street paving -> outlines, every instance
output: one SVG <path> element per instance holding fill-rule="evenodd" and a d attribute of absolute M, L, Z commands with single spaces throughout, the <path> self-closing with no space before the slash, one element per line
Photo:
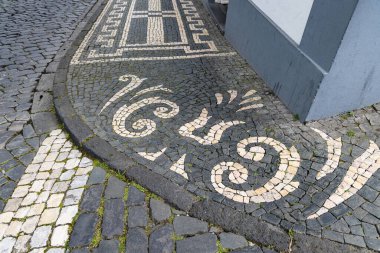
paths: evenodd
<path fill-rule="evenodd" d="M 72 57 L 66 83 L 68 95 L 77 114 L 96 134 L 135 162 L 164 177 L 202 199 L 209 199 L 243 212 L 268 224 L 284 229 L 293 239 L 294 233 L 303 234 L 365 249 L 380 251 L 380 171 L 380 104 L 328 119 L 302 124 L 284 106 L 257 75 L 234 50 L 220 33 L 200 1 L 182 0 L 109 0 Z M 54 116 L 52 86 L 55 73 L 63 53 L 59 51 L 96 1 L 26 1 L 1 1 L 0 7 L 0 252 L 257 252 L 274 253 L 278 245 L 258 244 L 230 231 L 193 217 L 99 161 L 73 144 Z"/>
<path fill-rule="evenodd" d="M 177 252 L 189 252 L 189 247 L 193 249 L 194 244 L 201 244 L 199 250 L 207 249 L 216 250 L 246 250 L 254 252 L 274 252 L 267 248 L 261 248 L 238 235 L 224 232 L 220 227 L 192 218 L 168 205 L 161 199 L 140 186 L 115 173 L 98 162 L 94 162 L 76 148 L 60 128 L 54 113 L 52 95 L 54 74 L 67 47 L 66 42 L 84 16 L 96 2 L 92 0 L 79 1 L 71 0 L 62 2 L 52 1 L 1 1 L 0 9 L 0 137 L 0 252 L 102 252 L 162 252 L 169 252 L 176 248 Z M 178 218 L 190 218 L 185 225 L 190 228 L 202 223 L 202 230 L 192 230 L 183 235 L 176 235 L 178 228 L 185 226 Z M 176 246 L 177 241 L 181 241 L 181 246 Z"/>
<path fill-rule="evenodd" d="M 33 159 L 40 145 L 48 133 L 56 127 L 57 121 L 52 110 L 52 95 L 48 93 L 52 88 L 54 73 L 58 63 L 55 57 L 59 49 L 72 33 L 81 17 L 94 2 L 93 0 L 45 1 L 32 1 L 28 0 L 14 1 L 5 0 L 0 2 L 0 162 L 1 166 L 0 179 L 0 211 L 4 208 L 5 204 L 10 197 L 25 169 Z"/>
<path fill-rule="evenodd" d="M 257 75 L 235 51 L 217 29 L 200 1 L 178 0 L 154 0 L 132 1 L 115 0 L 109 1 L 72 58 L 68 74 L 67 87 L 71 102 L 75 110 L 96 135 L 105 140 L 120 152 L 155 173 L 159 174 L 201 198 L 209 199 L 252 215 L 267 223 L 292 231 L 359 247 L 380 250 L 380 207 L 379 203 L 380 167 L 380 106 L 376 105 L 328 119 L 303 124 L 299 122 L 297 115 L 292 115 Z"/>
<path fill-rule="evenodd" d="M 261 248 L 239 235 L 224 232 L 221 228 L 200 220 L 190 217 L 184 212 L 172 208 L 161 199 L 140 186 L 119 175 L 98 162 L 94 162 L 79 151 L 67 138 L 65 133 L 60 129 L 55 129 L 44 140 L 32 162 L 26 169 L 12 195 L 8 200 L 4 209 L 0 216 L 0 252 L 64 252 L 68 249 L 72 252 L 149 252 L 196 252 L 215 252 L 219 250 L 247 250 L 251 252 L 263 252 Z M 264 251 L 269 253 L 274 251 L 264 248 Z"/>

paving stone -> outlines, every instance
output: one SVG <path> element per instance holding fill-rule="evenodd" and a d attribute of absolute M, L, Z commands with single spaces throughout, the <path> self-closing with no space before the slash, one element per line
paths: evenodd
<path fill-rule="evenodd" d="M 355 235 L 364 236 L 364 234 L 363 227 L 360 225 L 354 225 L 356 226 L 351 226 L 350 229 L 352 234 Z"/>
<path fill-rule="evenodd" d="M 104 205 L 104 213 L 102 225 L 102 234 L 104 238 L 109 239 L 115 237 L 113 236 L 118 236 L 122 235 L 124 228 L 124 209 L 125 209 L 124 205 L 124 201 L 121 199 L 106 199 Z M 138 221 L 134 221 L 138 224 L 140 222 Z"/>
<path fill-rule="evenodd" d="M 2 163 L 3 163 L 9 160 L 13 159 L 13 157 L 11 153 L 6 150 L 2 149 L 0 149 L 0 161 L 2 161 Z"/>
<path fill-rule="evenodd" d="M 129 228 L 138 227 L 145 227 L 147 224 L 148 220 L 148 216 L 147 212 L 148 212 L 147 208 L 144 206 L 133 206 L 128 208 L 128 226 Z"/>
<path fill-rule="evenodd" d="M 125 183 L 113 176 L 111 176 L 108 181 L 108 183 L 105 192 L 105 198 L 123 198 L 125 190 L 126 184 L 127 183 Z"/>
<path fill-rule="evenodd" d="M 19 181 L 22 175 L 24 174 L 25 168 L 24 166 L 17 166 L 17 167 L 10 169 L 12 170 L 7 171 L 6 175 L 14 181 Z"/>
<path fill-rule="evenodd" d="M 88 185 L 104 183 L 105 181 L 106 172 L 102 168 L 98 167 L 95 167 L 92 171 L 89 178 L 87 183 Z"/>
<path fill-rule="evenodd" d="M 14 216 L 15 218 L 20 219 L 24 219 L 29 214 L 31 207 L 27 206 L 28 207 L 22 207 L 18 209 Z"/>
<path fill-rule="evenodd" d="M 0 216 L 0 223 L 9 223 L 12 219 L 14 215 L 14 213 L 12 212 L 3 212 L 5 213 L 1 213 Z"/>
<path fill-rule="evenodd" d="M 23 235 L 18 237 L 16 242 L 14 246 L 14 251 L 17 252 L 27 252 L 28 250 L 28 244 L 31 237 L 30 235 Z"/>
<path fill-rule="evenodd" d="M 7 237 L 9 238 L 5 238 L 1 241 L 0 242 L 0 252 L 5 253 L 11 253 L 14 245 L 15 245 L 16 241 L 16 239 L 12 237 Z"/>
<path fill-rule="evenodd" d="M 56 207 L 60 206 L 61 203 L 64 197 L 64 194 L 62 193 L 58 194 L 52 194 L 49 198 L 47 202 L 47 207 Z"/>
<path fill-rule="evenodd" d="M 172 239 L 173 231 L 174 233 L 172 225 L 163 225 L 165 226 L 156 227 L 152 232 L 149 238 L 149 252 L 154 253 L 164 252 L 166 253 L 173 252 L 174 248 L 174 243 Z"/>
<path fill-rule="evenodd" d="M 1 186 L 0 189 L 0 198 L 4 199 L 8 199 L 12 194 L 16 186 L 17 185 L 13 182 L 7 182 L 7 183 Z M 23 197 L 21 194 L 20 197 Z"/>
<path fill-rule="evenodd" d="M 31 248 L 35 248 L 42 247 L 47 245 L 48 238 L 52 228 L 51 226 L 40 226 L 42 227 L 38 227 L 34 232 L 32 236 L 30 244 Z"/>
<path fill-rule="evenodd" d="M 80 176 L 76 176 L 74 177 L 72 182 L 70 186 L 71 189 L 79 188 L 80 187 L 84 187 L 86 184 L 88 177 L 87 175 L 84 175 Z"/>
<path fill-rule="evenodd" d="M 119 241 L 117 240 L 102 240 L 100 243 L 98 248 L 94 249 L 93 253 L 105 253 L 114 252 L 118 252 L 119 248 Z"/>
<path fill-rule="evenodd" d="M 333 231 L 329 230 L 323 230 L 322 233 L 323 237 L 329 239 L 333 241 L 336 241 L 342 243 L 344 242 L 343 233 Z"/>
<path fill-rule="evenodd" d="M 380 239 L 376 238 L 371 238 L 365 237 L 365 241 L 368 247 L 373 250 L 378 251 L 380 251 Z"/>
<path fill-rule="evenodd" d="M 4 208 L 3 212 L 16 211 L 19 207 L 23 199 L 21 198 L 16 198 L 14 199 L 9 199 L 7 203 Z"/>
<path fill-rule="evenodd" d="M 51 239 L 51 245 L 54 246 L 65 246 L 66 243 L 69 237 L 69 226 L 67 225 L 63 225 L 65 226 L 58 226 L 54 228 Z"/>
<path fill-rule="evenodd" d="M 100 202 L 102 194 L 104 187 L 103 185 L 93 185 L 86 189 L 83 195 L 83 198 L 80 204 L 80 206 L 81 210 L 85 211 L 94 212 L 98 209 Z"/>
<path fill-rule="evenodd" d="M 229 249 L 233 249 L 231 250 L 242 248 L 248 246 L 248 243 L 246 239 L 242 236 L 231 233 L 222 233 L 218 236 L 220 237 L 220 241 L 223 247 Z"/>
<path fill-rule="evenodd" d="M 21 228 L 21 231 L 27 234 L 31 234 L 35 229 L 36 228 L 40 217 L 38 216 L 32 216 L 34 217 L 27 218 L 23 224 Z"/>
<path fill-rule="evenodd" d="M 51 94 L 47 92 L 37 92 L 35 93 L 34 94 L 33 103 L 31 112 L 33 113 L 42 112 L 46 112 L 51 110 L 53 106 L 53 98 Z"/>
<path fill-rule="evenodd" d="M 17 236 L 20 231 L 22 224 L 22 222 L 21 221 L 13 220 L 9 225 L 4 234 L 4 237 L 17 237 Z"/>
<path fill-rule="evenodd" d="M 350 229 L 347 223 L 342 219 L 334 223 L 331 227 L 332 230 L 339 232 L 346 233 L 350 233 Z"/>
<path fill-rule="evenodd" d="M 38 194 L 33 192 L 25 196 L 25 197 L 21 203 L 21 206 L 28 206 L 32 204 L 37 200 L 38 196 Z"/>
<path fill-rule="evenodd" d="M 208 225 L 206 222 L 199 220 L 195 218 L 184 216 L 176 216 L 173 223 L 175 232 L 178 235 L 194 235 L 198 233 L 204 233 L 208 231 Z"/>
<path fill-rule="evenodd" d="M 171 215 L 171 211 L 170 206 L 166 204 L 159 200 L 153 199 L 151 199 L 150 202 L 150 207 L 152 215 L 153 220 L 156 222 L 161 222 L 167 220 Z"/>
<path fill-rule="evenodd" d="M 65 253 L 65 249 L 63 248 L 52 248 L 48 249 L 47 253 Z"/>
<path fill-rule="evenodd" d="M 364 233 L 366 237 L 374 238 L 378 238 L 379 236 L 379 235 L 375 226 L 367 223 L 362 223 L 362 228 L 363 226 Z"/>
<path fill-rule="evenodd" d="M 78 211 L 78 206 L 74 205 L 70 206 L 66 206 L 62 208 L 60 215 L 56 223 L 56 224 L 60 225 L 65 224 L 71 224 L 74 218 Z"/>
<path fill-rule="evenodd" d="M 263 253 L 279 253 L 271 249 L 265 248 L 262 249 Z"/>
<path fill-rule="evenodd" d="M 144 229 L 136 227 L 134 228 L 130 228 L 127 233 L 126 240 L 126 252 L 131 253 L 148 253 L 148 238 L 146 234 Z"/>
<path fill-rule="evenodd" d="M 176 246 L 176 252 L 179 253 L 197 253 L 201 252 L 208 253 L 213 253 L 217 252 L 216 240 L 217 240 L 216 236 L 212 234 L 207 233 L 207 234 L 198 235 L 184 239 L 184 240 L 177 241 Z"/>
<path fill-rule="evenodd" d="M 135 187 L 134 186 L 130 186 L 128 192 L 127 206 L 130 206 L 141 205 L 145 204 L 145 193 L 142 192 Z"/>
<path fill-rule="evenodd" d="M 371 188 L 367 186 L 363 186 L 363 187 L 359 192 L 359 193 L 362 197 L 370 202 L 376 201 L 375 200 L 379 194 L 380 193 Z"/>
<path fill-rule="evenodd" d="M 77 204 L 79 204 L 79 202 L 81 198 L 82 194 L 84 190 L 83 188 L 78 188 L 80 189 L 68 190 L 66 193 L 66 194 L 63 205 L 65 206 Z"/>
<path fill-rule="evenodd" d="M 363 237 L 359 236 L 352 235 L 348 234 L 344 234 L 344 240 L 346 243 L 361 247 L 365 247 L 366 245 L 364 240 Z"/>
<path fill-rule="evenodd" d="M 59 207 L 55 208 L 49 208 L 44 210 L 42 214 L 38 225 L 44 225 L 53 223 L 57 220 L 59 215 L 60 209 Z"/>
<path fill-rule="evenodd" d="M 260 247 L 259 247 L 255 245 L 254 246 L 250 246 L 245 248 L 231 251 L 231 253 L 263 253 L 263 252 Z"/>
<path fill-rule="evenodd" d="M 94 234 L 97 220 L 97 218 L 96 214 L 90 213 L 84 213 L 79 216 L 74 226 L 73 231 L 70 237 L 69 247 L 79 247 L 88 246 L 90 243 Z"/>
<path fill-rule="evenodd" d="M 27 215 L 27 216 L 31 216 L 38 215 L 42 213 L 45 207 L 45 203 L 38 203 L 40 204 L 35 204 L 31 206 L 29 211 Z"/>
<path fill-rule="evenodd" d="M 75 249 L 71 251 L 74 253 L 89 253 L 90 252 L 89 249 L 85 248 L 80 248 L 82 249 Z"/>
<path fill-rule="evenodd" d="M 58 128 L 59 126 L 59 124 L 55 116 L 50 112 L 40 112 L 32 115 L 32 119 L 35 130 L 37 134 L 49 133 L 51 131 Z"/>

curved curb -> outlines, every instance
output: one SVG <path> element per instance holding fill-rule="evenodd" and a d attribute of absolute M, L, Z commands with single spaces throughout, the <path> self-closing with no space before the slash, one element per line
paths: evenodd
<path fill-rule="evenodd" d="M 66 87 L 67 75 L 72 57 L 87 33 L 106 4 L 107 0 L 99 0 L 78 27 L 74 32 L 70 40 L 71 44 L 59 63 L 54 79 L 53 92 L 55 109 L 58 117 L 76 144 L 95 157 L 105 162 L 112 168 L 163 198 L 169 203 L 193 216 L 221 226 L 225 230 L 240 234 L 253 241 L 268 246 L 273 246 L 276 250 L 284 252 L 339 252 L 374 252 L 369 250 L 335 242 L 313 236 L 301 234 L 290 235 L 282 229 L 243 212 L 207 199 L 200 199 L 186 190 L 160 175 L 137 163 L 113 147 L 106 141 L 98 137 L 87 125 L 75 111 L 70 101 Z"/>

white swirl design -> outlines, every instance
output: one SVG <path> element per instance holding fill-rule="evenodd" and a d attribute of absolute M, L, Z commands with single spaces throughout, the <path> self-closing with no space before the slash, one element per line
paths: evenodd
<path fill-rule="evenodd" d="M 173 102 L 156 97 L 151 98 L 143 99 L 129 106 L 125 105 L 120 108 L 114 115 L 112 124 L 115 132 L 119 135 L 124 137 L 133 138 L 138 138 L 146 136 L 152 134 L 156 129 L 156 124 L 153 120 L 149 119 L 139 119 L 131 125 L 134 130 L 139 130 L 138 132 L 134 131 L 129 131 L 126 127 L 126 120 L 131 114 L 140 109 L 146 106 L 154 104 L 164 104 L 171 108 L 159 107 L 153 111 L 154 115 L 160 118 L 171 118 L 179 113 L 179 108 L 177 104 Z"/>
<path fill-rule="evenodd" d="M 264 186 L 254 190 L 249 190 L 245 191 L 233 189 L 224 185 L 222 181 L 222 175 L 225 171 L 230 170 L 229 179 L 232 183 L 239 184 L 246 183 L 248 178 L 248 170 L 241 164 L 233 162 L 221 162 L 214 167 L 211 172 L 211 182 L 217 192 L 228 198 L 238 202 L 245 203 L 255 202 L 253 203 L 271 202 L 277 200 L 287 195 L 299 187 L 299 182 L 292 181 L 300 165 L 300 157 L 294 146 L 287 150 L 285 145 L 271 138 L 265 137 L 250 137 L 239 142 L 237 146 L 238 150 L 238 154 L 244 158 L 256 161 L 260 160 L 264 157 L 263 154 L 264 149 L 259 147 L 254 147 L 246 151 L 247 145 L 261 143 L 269 145 L 275 149 L 279 154 L 280 158 L 280 164 L 277 172 Z"/>

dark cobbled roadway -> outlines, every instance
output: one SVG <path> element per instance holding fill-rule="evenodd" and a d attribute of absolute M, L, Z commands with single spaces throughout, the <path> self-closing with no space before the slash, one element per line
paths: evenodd
<path fill-rule="evenodd" d="M 60 75 L 56 77 L 55 104 L 61 118 L 75 138 L 87 151 L 101 158 L 117 170 L 147 187 L 178 207 L 196 216 L 221 225 L 225 229 L 244 235 L 249 239 L 281 251 L 310 252 L 351 252 L 380 251 L 380 211 L 380 104 L 325 120 L 301 124 L 296 115 L 291 115 L 238 54 L 232 49 L 216 28 L 200 1 L 182 0 L 109 0 L 72 56 L 68 70 L 63 63 Z M 144 227 L 145 231 L 137 229 L 130 233 L 141 234 L 140 240 L 167 242 L 173 228 L 167 224 L 151 231 L 147 229 L 144 204 L 128 206 L 128 227 Z M 216 252 L 215 248 L 203 250 L 196 247 L 216 238 L 211 233 L 200 237 L 174 238 L 176 252 Z M 81 232 L 88 223 L 95 224 L 96 216 L 90 212 L 77 218 L 69 245 L 73 248 L 83 246 L 76 241 L 76 235 L 94 237 Z M 114 238 L 117 228 L 109 229 L 110 224 L 119 224 L 118 220 L 105 224 L 107 216 L 105 211 L 100 238 Z M 104 206 L 123 206 L 122 189 L 117 197 L 108 197 L 106 189 Z M 173 244 L 165 244 L 168 252 L 174 249 Z M 104 242 L 104 248 L 111 247 L 112 242 Z M 150 247 L 151 252 L 161 252 Z"/>

